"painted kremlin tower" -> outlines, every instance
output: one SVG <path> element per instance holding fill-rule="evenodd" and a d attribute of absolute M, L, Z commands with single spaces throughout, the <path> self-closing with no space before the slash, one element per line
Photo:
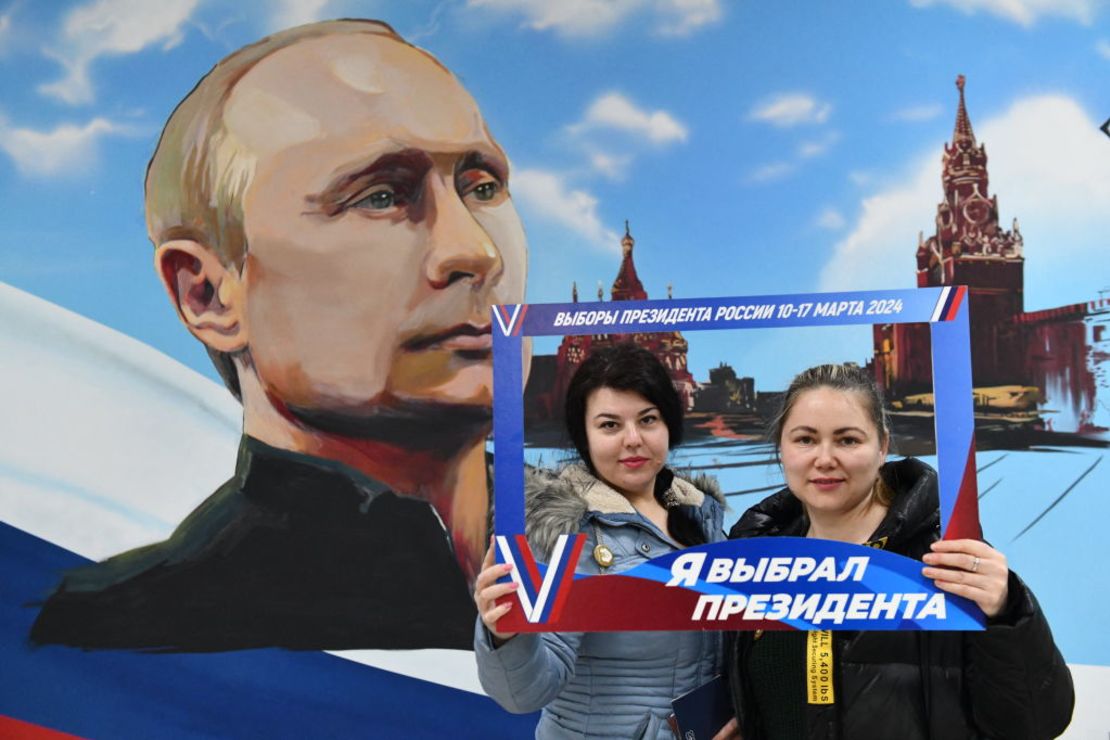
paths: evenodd
<path fill-rule="evenodd" d="M 679 331 L 655 333 L 582 335 L 564 337 L 555 357 L 554 377 L 551 384 L 551 391 L 543 401 L 547 416 L 560 416 L 567 385 L 578 366 L 593 350 L 629 341 L 652 352 L 666 367 L 679 394 L 687 409 L 691 408 L 696 384 L 687 367 L 688 343 Z M 610 291 L 611 301 L 636 301 L 647 300 L 648 296 L 637 274 L 633 254 L 635 243 L 626 220 L 626 231 L 621 241 L 622 261 Z M 577 286 L 572 287 L 572 301 L 578 302 Z M 598 301 L 604 298 L 599 284 Z"/>
<path fill-rule="evenodd" d="M 1024 311 L 1024 244 L 1015 218 L 1009 231 L 1000 228 L 997 197 L 990 194 L 985 147 L 976 141 L 964 99 L 964 76 L 957 77 L 959 100 L 952 141 L 944 147 L 942 162 L 943 201 L 937 207 L 934 234 L 927 239 L 920 233 L 916 253 L 916 286 L 967 285 L 970 296 L 969 314 L 973 381 L 977 413 L 994 414 L 995 420 L 1020 411 L 1042 414 L 1047 429 L 1104 433 L 1110 426 L 1110 299 L 1103 298 L 1030 312 Z M 873 326 L 875 378 L 893 401 L 931 390 L 931 357 L 928 325 L 921 324 L 890 324 Z"/>
<path fill-rule="evenodd" d="M 997 196 L 990 195 L 985 146 L 977 143 L 966 108 L 964 96 L 965 77 L 958 76 L 959 104 L 951 143 L 945 144 L 942 160 L 942 182 L 944 198 L 937 208 L 934 234 L 926 239 L 920 233 L 916 253 L 917 287 L 964 285 L 969 286 L 973 375 L 975 386 L 995 386 L 1016 383 L 1015 370 L 1021 365 L 1023 350 L 1022 335 L 1012 318 L 1023 313 L 1023 241 L 1015 218 L 1011 230 L 1000 229 Z M 876 325 L 874 331 L 877 379 L 891 397 L 927 391 L 931 384 L 931 363 L 927 325 Z"/>

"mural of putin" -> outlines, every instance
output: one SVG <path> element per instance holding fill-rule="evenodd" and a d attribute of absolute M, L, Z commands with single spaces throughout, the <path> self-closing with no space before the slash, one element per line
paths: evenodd
<path fill-rule="evenodd" d="M 69 573 L 44 605 L 32 630 L 32 641 L 95 648 L 202 651 L 272 646 L 307 649 L 469 647 L 475 615 L 468 587 L 487 541 L 488 499 L 485 441 L 491 425 L 492 377 L 490 305 L 524 300 L 526 241 L 508 190 L 508 164 L 469 94 L 440 62 L 406 42 L 383 23 L 335 20 L 286 30 L 237 51 L 216 65 L 177 107 L 165 127 L 146 176 L 146 211 L 157 271 L 183 324 L 205 347 L 244 409 L 244 432 L 234 476 L 187 517 L 168 539 Z M 189 450 L 180 450 L 186 472 Z"/>

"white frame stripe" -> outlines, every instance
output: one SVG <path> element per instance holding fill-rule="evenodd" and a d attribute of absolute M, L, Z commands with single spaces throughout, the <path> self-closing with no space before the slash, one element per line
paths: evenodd
<path fill-rule="evenodd" d="M 517 593 L 528 621 L 534 623 L 539 622 L 553 585 L 566 545 L 570 535 L 560 535 L 557 540 L 552 552 L 549 565 L 542 582 L 534 604 L 529 597 L 518 566 L 509 547 L 508 536 L 498 535 L 497 540 L 499 549 L 506 562 L 512 566 L 510 576 L 513 581 L 518 584 Z"/>
<path fill-rule="evenodd" d="M 937 322 L 941 320 L 942 313 L 952 289 L 950 285 L 943 288 L 930 320 L 932 322 Z"/>

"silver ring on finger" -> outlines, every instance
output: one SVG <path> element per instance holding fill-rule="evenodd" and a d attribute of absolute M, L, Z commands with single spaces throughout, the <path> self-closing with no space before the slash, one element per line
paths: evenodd
<path fill-rule="evenodd" d="M 970 569 L 970 573 L 976 573 L 980 565 L 981 561 L 980 557 L 976 556 L 975 555 L 973 563 Z"/>

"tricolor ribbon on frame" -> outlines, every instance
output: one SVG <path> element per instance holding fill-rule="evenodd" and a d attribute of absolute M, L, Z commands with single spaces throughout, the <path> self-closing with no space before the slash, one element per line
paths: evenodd
<path fill-rule="evenodd" d="M 542 574 L 524 535 L 519 534 L 511 536 L 498 536 L 496 540 L 499 553 L 503 561 L 514 566 L 509 576 L 518 586 L 517 594 L 527 620 L 531 623 L 557 621 L 567 597 L 585 538 L 584 534 L 559 536 Z"/>

